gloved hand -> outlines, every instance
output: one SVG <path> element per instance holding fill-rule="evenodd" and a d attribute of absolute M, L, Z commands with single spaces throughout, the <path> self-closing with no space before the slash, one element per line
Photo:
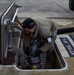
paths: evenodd
<path fill-rule="evenodd" d="M 42 52 L 39 48 L 36 52 L 36 55 L 39 56 Z"/>

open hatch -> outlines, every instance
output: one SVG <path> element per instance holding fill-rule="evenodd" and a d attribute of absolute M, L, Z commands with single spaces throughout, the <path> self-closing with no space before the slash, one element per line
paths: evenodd
<path fill-rule="evenodd" d="M 16 5 L 14 2 L 10 4 L 10 5 L 5 12 L 4 11 L 0 18 L 1 33 L 0 40 L 1 44 L 0 55 L 0 65 L 4 66 L 5 64 L 7 66 L 16 65 L 16 67 L 20 69 L 19 67 L 18 60 L 17 56 L 15 52 L 12 48 L 13 46 L 17 46 L 16 47 L 17 50 L 21 49 L 24 50 L 22 46 L 23 44 L 23 40 L 27 41 L 21 37 L 22 33 L 24 35 L 22 32 L 22 31 L 19 26 L 17 22 L 17 15 L 18 7 L 20 6 Z M 42 53 L 40 57 L 41 61 L 41 63 L 39 64 L 43 65 L 39 68 L 42 69 L 48 69 L 51 70 L 49 69 L 54 70 L 58 69 L 56 70 L 61 69 L 59 70 L 65 69 L 67 65 L 66 66 L 66 61 L 65 60 L 62 56 L 59 50 L 57 48 L 55 43 L 55 49 L 53 53 L 53 60 L 52 67 L 49 66 L 51 66 L 50 62 L 51 61 L 47 59 L 50 57 L 46 57 L 46 53 Z M 25 69 L 23 70 L 32 70 L 29 68 Z"/>

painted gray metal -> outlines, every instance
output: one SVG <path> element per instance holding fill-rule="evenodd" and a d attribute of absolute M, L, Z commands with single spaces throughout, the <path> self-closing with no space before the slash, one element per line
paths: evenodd
<path fill-rule="evenodd" d="M 1 51 L 0 58 L 2 61 L 4 60 L 3 59 L 7 57 L 7 52 L 9 44 L 13 43 L 12 42 L 11 40 L 13 39 L 12 32 L 12 24 L 10 23 L 13 23 L 15 19 L 18 9 L 17 7 L 19 7 L 14 3 L 16 2 L 12 2 L 5 12 L 3 12 L 3 14 L 1 16 L 1 49 L 0 53 Z M 2 62 L 2 63 L 3 63 L 3 62 Z"/>

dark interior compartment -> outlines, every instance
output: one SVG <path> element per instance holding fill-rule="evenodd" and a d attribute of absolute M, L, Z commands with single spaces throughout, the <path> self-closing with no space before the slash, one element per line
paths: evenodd
<path fill-rule="evenodd" d="M 2 64 L 7 65 L 13 65 L 15 61 L 15 53 L 12 51 L 8 51 L 7 58 L 8 59 L 4 59 L 4 63 Z"/>

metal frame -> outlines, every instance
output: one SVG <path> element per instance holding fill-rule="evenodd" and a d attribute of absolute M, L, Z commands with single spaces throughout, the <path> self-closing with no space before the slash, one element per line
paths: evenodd
<path fill-rule="evenodd" d="M 12 25 L 16 24 L 14 23 L 16 15 L 17 15 L 18 7 L 19 6 L 14 3 L 16 2 L 12 2 L 5 12 L 1 15 L 1 48 L 0 53 L 1 51 L 0 58 L 2 62 L 1 62 L 3 65 L 3 60 L 7 58 L 7 52 L 9 45 L 9 43 L 12 44 L 12 38 L 13 40 L 12 31 Z M 14 29 L 14 26 L 13 27 Z M 8 29 L 9 29 L 9 30 L 8 31 Z M 10 41 L 9 42 L 9 40 L 10 40 Z"/>

